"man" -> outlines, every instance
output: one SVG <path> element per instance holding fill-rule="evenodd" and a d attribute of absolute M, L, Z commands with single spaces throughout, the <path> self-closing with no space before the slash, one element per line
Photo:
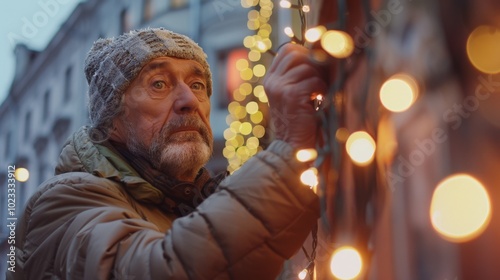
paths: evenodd
<path fill-rule="evenodd" d="M 280 51 L 268 74 L 265 84 L 276 120 L 286 118 L 276 129 L 276 139 L 270 146 L 220 183 L 218 178 L 211 178 L 203 167 L 212 153 L 212 135 L 209 122 L 211 85 L 211 74 L 202 49 L 188 38 L 161 28 L 133 31 L 115 38 L 98 40 L 89 53 L 85 65 L 85 72 L 89 85 L 89 109 L 91 125 L 76 132 L 63 147 L 56 170 L 56 176 L 44 183 L 29 201 L 20 223 L 17 239 L 17 272 L 8 274 L 8 279 L 274 279 L 279 273 L 283 262 L 298 250 L 319 216 L 319 205 L 317 196 L 299 181 L 300 173 L 308 167 L 294 159 L 294 150 L 313 147 L 315 130 L 314 109 L 310 102 L 310 93 L 324 90 L 325 86 L 303 48 L 296 46 L 287 46 Z"/>

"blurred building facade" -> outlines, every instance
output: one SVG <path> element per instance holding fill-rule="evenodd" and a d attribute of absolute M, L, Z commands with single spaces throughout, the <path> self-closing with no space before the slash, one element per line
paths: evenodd
<path fill-rule="evenodd" d="M 215 173 L 226 169 L 226 161 L 223 157 L 221 151 L 224 146 L 223 130 L 227 127 L 225 120 L 230 96 L 225 88 L 227 72 L 232 70 L 228 65 L 228 57 L 242 48 L 243 38 L 250 33 L 246 26 L 247 19 L 246 12 L 237 0 L 143 0 L 139 1 L 97 0 L 88 0 L 79 4 L 43 51 L 35 51 L 22 44 L 17 45 L 15 50 L 16 60 L 16 73 L 7 98 L 0 107 L 0 161 L 4 169 L 8 166 L 23 167 L 29 170 L 29 179 L 25 182 L 16 182 L 16 205 L 15 216 L 20 217 L 26 201 L 36 189 L 40 183 L 52 176 L 62 144 L 79 127 L 88 123 L 87 102 L 87 84 L 83 71 L 85 58 L 93 42 L 99 38 L 115 36 L 132 29 L 151 27 L 164 27 L 176 32 L 188 35 L 201 45 L 207 54 L 213 75 L 213 89 L 211 119 L 215 140 L 213 157 L 207 167 Z M 0 221 L 5 222 L 8 218 L 8 172 L 3 170 L 0 174 Z M 7 268 L 6 256 L 10 247 L 8 243 L 9 229 L 3 225 L 0 229 L 0 275 L 4 275 Z"/>

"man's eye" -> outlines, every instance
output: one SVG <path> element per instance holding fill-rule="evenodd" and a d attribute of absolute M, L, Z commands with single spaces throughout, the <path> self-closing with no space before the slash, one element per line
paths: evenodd
<path fill-rule="evenodd" d="M 165 88 L 166 87 L 166 83 L 163 81 L 156 81 L 154 82 L 153 83 L 153 87 L 156 89 L 160 90 Z"/>
<path fill-rule="evenodd" d="M 192 84 L 191 87 L 192 89 L 197 90 L 203 90 L 205 89 L 205 85 L 203 83 L 199 82 L 196 82 Z"/>

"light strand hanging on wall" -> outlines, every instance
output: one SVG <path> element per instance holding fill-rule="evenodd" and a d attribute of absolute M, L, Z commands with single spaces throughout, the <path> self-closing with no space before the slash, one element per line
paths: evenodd
<path fill-rule="evenodd" d="M 240 73 L 241 80 L 244 81 L 240 85 L 232 94 L 233 101 L 229 104 L 228 108 L 229 114 L 226 119 L 226 122 L 229 127 L 224 131 L 225 145 L 223 152 L 224 157 L 228 160 L 228 171 L 231 173 L 240 168 L 243 163 L 262 149 L 262 140 L 266 135 L 265 114 L 265 110 L 268 106 L 268 100 L 263 87 L 260 83 L 260 79 L 266 74 L 266 68 L 262 60 L 262 53 L 269 51 L 272 47 L 272 43 L 270 37 L 272 28 L 269 22 L 274 6 L 271 0 L 242 0 L 241 3 L 244 8 L 249 8 L 247 27 L 251 30 L 256 31 L 254 35 L 245 36 L 243 44 L 248 49 L 247 58 L 239 59 L 234 66 Z"/>
<path fill-rule="evenodd" d="M 366 131 L 358 131 L 347 137 L 349 133 L 345 127 L 345 93 L 344 88 L 348 73 L 346 69 L 344 59 L 350 57 L 355 48 L 353 40 L 349 34 L 345 31 L 347 10 L 345 1 L 338 1 L 338 20 L 331 29 L 324 26 L 317 26 L 307 29 L 304 13 L 310 11 L 311 7 L 298 0 L 298 4 L 293 4 L 289 1 L 283 0 L 279 3 L 282 8 L 296 9 L 301 17 L 300 36 L 297 36 L 291 27 L 287 27 L 283 30 L 293 43 L 313 45 L 312 57 L 321 63 L 336 63 L 336 75 L 327 93 L 313 93 L 316 108 L 321 129 L 317 138 L 320 139 L 315 150 L 310 153 L 316 156 L 314 172 L 306 171 L 311 176 L 320 177 L 308 180 L 320 184 L 318 192 L 321 199 L 323 218 L 327 207 L 326 195 L 327 189 L 331 184 L 338 185 L 342 166 L 346 159 L 345 155 L 350 156 L 349 160 L 360 168 L 370 168 L 374 159 L 376 146 L 375 141 Z M 356 241 L 349 237 L 354 233 L 343 229 L 341 224 L 330 224 L 326 221 L 325 225 L 330 232 L 335 231 L 344 232 L 341 237 L 333 236 L 337 248 L 332 254 L 330 267 L 332 275 L 339 279 L 352 279 L 358 277 L 365 269 L 363 265 L 363 258 Z M 305 269 L 298 274 L 298 279 L 316 279 L 314 268 L 314 260 L 304 251 L 309 263 Z M 337 203 L 344 198 L 339 188 L 335 194 L 333 203 Z M 312 256 L 316 253 L 317 238 L 313 238 L 315 240 L 313 247 Z M 313 231 L 313 237 L 317 234 L 317 227 Z M 358 180 L 354 186 L 364 183 Z M 346 261 L 352 265 L 345 265 Z M 341 216 L 343 211 L 339 211 Z"/>

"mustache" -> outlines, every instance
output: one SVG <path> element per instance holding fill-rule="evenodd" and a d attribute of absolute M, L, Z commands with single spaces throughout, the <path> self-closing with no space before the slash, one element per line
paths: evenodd
<path fill-rule="evenodd" d="M 191 115 L 188 116 L 184 116 L 170 121 L 160 130 L 160 134 L 162 138 L 167 139 L 174 133 L 180 131 L 188 129 L 191 130 L 195 130 L 201 135 L 203 139 L 207 144 L 211 146 L 212 133 L 206 124 L 198 117 Z"/>

